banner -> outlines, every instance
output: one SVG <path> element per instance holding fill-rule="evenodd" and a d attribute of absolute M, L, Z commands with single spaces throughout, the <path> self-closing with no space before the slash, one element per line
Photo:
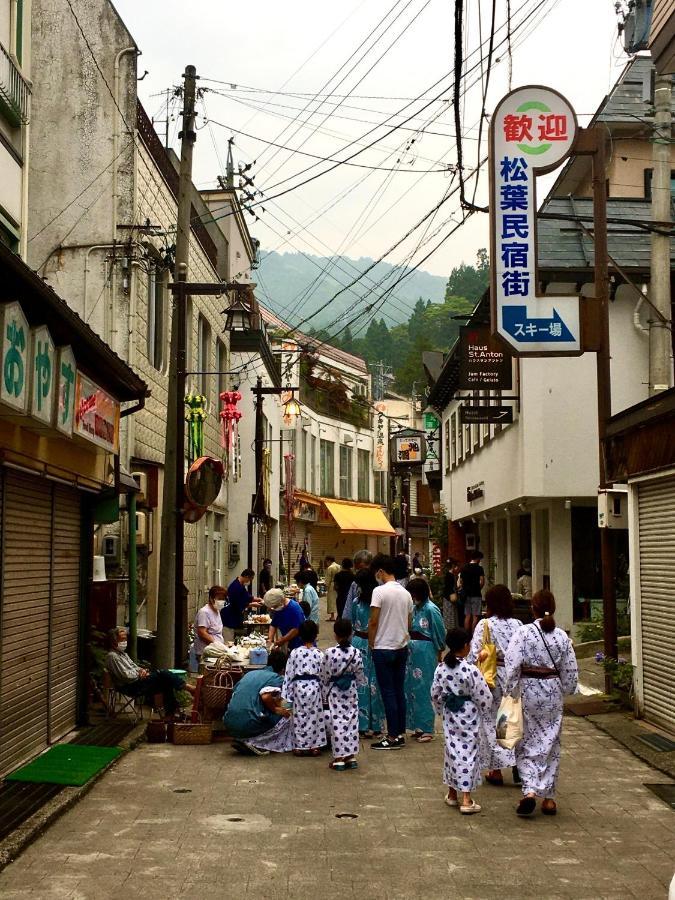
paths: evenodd
<path fill-rule="evenodd" d="M 78 372 L 76 381 L 75 404 L 75 421 L 73 431 L 76 435 L 87 440 L 112 453 L 117 453 L 119 449 L 119 429 L 120 407 L 118 402 L 110 395 L 92 381 Z"/>
<path fill-rule="evenodd" d="M 375 430 L 374 445 L 374 456 L 373 471 L 389 471 L 389 455 L 388 451 L 389 439 L 389 421 L 386 414 L 386 404 L 382 402 L 375 403 L 375 417 L 374 426 Z"/>

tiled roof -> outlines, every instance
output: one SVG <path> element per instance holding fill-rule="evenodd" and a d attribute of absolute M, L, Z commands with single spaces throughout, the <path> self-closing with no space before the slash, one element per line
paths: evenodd
<path fill-rule="evenodd" d="M 607 123 L 617 123 L 621 122 L 638 123 L 641 119 L 650 124 L 654 120 L 651 114 L 652 108 L 651 102 L 643 100 L 643 85 L 653 67 L 653 62 L 650 55 L 636 57 L 629 62 L 609 95 L 594 118 L 594 122 Z M 673 95 L 672 108 L 675 113 L 675 94 Z"/>
<path fill-rule="evenodd" d="M 594 264 L 594 243 L 591 237 L 587 236 L 577 222 L 560 219 L 538 218 L 538 259 L 540 271 L 584 271 L 592 269 Z M 622 268 L 633 272 L 650 273 L 650 232 L 630 225 L 610 221 L 608 225 L 608 252 Z M 567 197 L 547 199 L 540 209 L 540 213 L 583 218 L 583 226 L 593 232 L 593 200 Z M 620 219 L 629 222 L 651 222 L 651 202 L 641 199 L 610 198 L 607 203 L 607 220 Z M 675 242 L 671 246 L 671 265 L 675 264 Z"/>

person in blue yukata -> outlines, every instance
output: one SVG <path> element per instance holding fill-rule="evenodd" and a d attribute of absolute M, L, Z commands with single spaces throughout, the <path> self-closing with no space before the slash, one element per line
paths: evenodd
<path fill-rule="evenodd" d="M 265 756 L 268 751 L 256 748 L 249 741 L 273 731 L 284 720 L 288 720 L 291 714 L 289 709 L 283 705 L 281 694 L 287 657 L 285 653 L 279 650 L 273 650 L 269 656 L 268 664 L 265 668 L 246 673 L 235 686 L 230 702 L 222 720 L 227 731 L 234 739 L 231 747 L 239 752 Z"/>
<path fill-rule="evenodd" d="M 309 603 L 310 611 L 307 618 L 314 622 L 318 628 L 320 621 L 319 599 L 317 591 L 312 583 L 310 572 L 306 570 L 299 573 L 296 578 L 297 583 L 303 590 L 302 600 Z"/>

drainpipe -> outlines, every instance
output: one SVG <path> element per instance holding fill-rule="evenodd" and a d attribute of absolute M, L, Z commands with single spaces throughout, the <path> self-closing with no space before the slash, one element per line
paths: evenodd
<path fill-rule="evenodd" d="M 118 170 L 118 161 L 120 130 L 120 116 L 118 110 L 121 106 L 120 101 L 120 61 L 124 55 L 133 54 L 140 55 L 140 50 L 133 46 L 120 50 L 115 57 L 114 66 L 114 75 L 113 94 L 116 107 L 113 111 L 112 184 L 112 223 L 113 263 L 111 273 L 111 286 L 109 308 L 109 343 L 112 349 L 116 352 L 115 341 L 116 324 L 115 309 L 116 285 L 116 270 L 115 249 L 117 242 Z"/>
<path fill-rule="evenodd" d="M 136 535 L 136 491 L 130 491 L 128 495 L 128 519 L 129 523 L 128 532 L 129 536 L 128 557 L 129 591 L 129 654 L 133 660 L 137 660 L 137 558 Z"/>

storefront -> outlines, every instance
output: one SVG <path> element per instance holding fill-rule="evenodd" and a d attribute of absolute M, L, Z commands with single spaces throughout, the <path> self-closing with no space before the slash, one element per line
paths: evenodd
<path fill-rule="evenodd" d="M 675 644 L 675 389 L 670 389 L 613 417 L 608 428 L 607 455 L 610 481 L 627 483 L 627 523 L 619 494 L 616 508 L 613 503 L 611 513 L 622 519 L 618 525 L 628 525 L 632 652 L 635 675 L 635 694 L 639 713 L 655 724 L 675 732 L 675 654 L 672 649 Z"/>
<path fill-rule="evenodd" d="M 44 282 L 11 253 L 0 246 L 0 680 L 0 777 L 66 734 L 76 725 L 84 693 L 83 610 L 91 574 L 92 507 L 103 491 L 113 493 L 117 488 L 121 402 L 142 399 L 147 386 L 88 328 Z"/>

